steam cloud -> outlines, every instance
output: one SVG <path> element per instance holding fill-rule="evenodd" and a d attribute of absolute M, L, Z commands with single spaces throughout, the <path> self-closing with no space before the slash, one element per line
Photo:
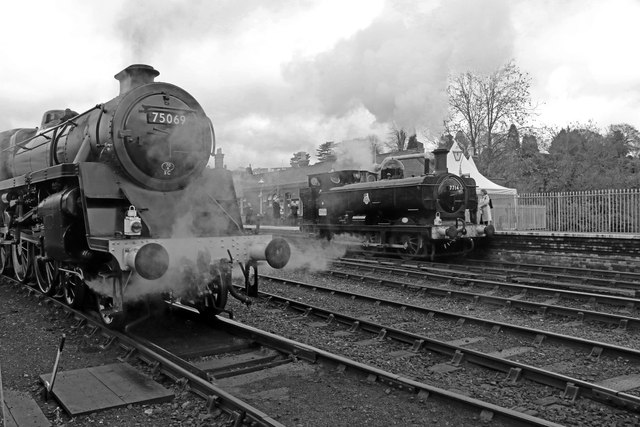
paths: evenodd
<path fill-rule="evenodd" d="M 323 240 L 318 240 L 311 239 L 302 241 L 302 240 L 293 242 L 289 241 L 291 248 L 291 258 L 285 269 L 288 270 L 303 269 L 312 272 L 326 270 L 329 265 L 332 261 L 341 257 L 346 253 L 346 246 Z"/>
<path fill-rule="evenodd" d="M 512 3 L 506 0 L 427 2 L 388 1 L 380 14 L 370 26 L 339 42 L 332 48 L 314 56 L 296 56 L 282 63 L 281 70 L 269 70 L 266 76 L 258 76 L 245 56 L 221 57 L 222 46 L 234 42 L 235 38 L 270 20 L 276 23 L 285 16 L 295 16 L 315 3 L 301 4 L 293 2 L 209 2 L 201 0 L 189 2 L 188 8 L 181 2 L 164 4 L 161 9 L 146 1 L 127 3 L 116 28 L 130 49 L 128 61 L 156 63 L 166 56 L 174 58 L 173 63 L 182 63 L 185 43 L 190 44 L 189 52 L 197 51 L 201 64 L 218 63 L 223 66 L 213 69 L 200 67 L 189 58 L 189 68 L 181 67 L 179 74 L 165 69 L 174 65 L 159 63 L 160 72 L 184 75 L 186 88 L 196 95 L 212 118 L 229 162 L 236 165 L 265 164 L 264 154 L 257 147 L 268 143 L 271 157 L 266 163 L 287 165 L 292 152 L 302 150 L 313 153 L 318 145 L 327 140 L 342 141 L 375 134 L 385 141 L 390 124 L 412 131 L 440 133 L 447 110 L 446 88 L 448 74 L 470 70 L 481 72 L 493 71 L 513 56 L 514 29 L 510 18 Z M 180 47 L 174 35 L 180 34 Z"/>
<path fill-rule="evenodd" d="M 298 91 L 310 91 L 323 114 L 330 116 L 344 116 L 354 109 L 364 108 L 373 114 L 378 122 L 393 123 L 404 129 L 427 128 L 440 129 L 447 112 L 446 88 L 448 75 L 452 72 L 470 69 L 481 71 L 493 70 L 506 61 L 512 53 L 512 29 L 509 18 L 509 2 L 501 0 L 474 2 L 457 0 L 446 2 L 432 10 L 420 10 L 421 2 L 412 5 L 401 2 L 390 3 L 383 14 L 369 27 L 336 45 L 334 49 L 309 60 L 302 59 L 288 64 L 285 69 L 285 75 Z"/>

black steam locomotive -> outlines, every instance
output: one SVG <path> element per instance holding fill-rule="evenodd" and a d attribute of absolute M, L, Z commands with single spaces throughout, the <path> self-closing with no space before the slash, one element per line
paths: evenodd
<path fill-rule="evenodd" d="M 335 234 L 356 236 L 361 240 L 362 246 L 372 251 L 393 252 L 405 258 L 434 258 L 440 255 L 465 254 L 474 248 L 476 240 L 492 236 L 494 232 L 494 226 L 476 224 L 477 197 L 475 180 L 467 176 L 458 176 L 448 172 L 446 161 L 447 149 L 434 150 L 435 170 L 429 174 L 426 158 L 424 176 L 404 177 L 404 166 L 400 160 L 392 157 L 384 160 L 378 173 L 358 170 L 344 170 L 308 176 L 309 187 L 300 193 L 304 208 L 302 229 L 330 239 Z"/>
<path fill-rule="evenodd" d="M 239 262 L 249 295 L 257 294 L 257 261 L 266 259 L 271 266 L 281 269 L 288 261 L 291 252 L 286 241 L 266 235 L 244 235 L 231 174 L 222 168 L 208 169 L 207 163 L 216 146 L 212 124 L 197 101 L 183 89 L 169 83 L 153 82 L 160 73 L 150 66 L 135 64 L 114 75 L 120 83 L 120 95 L 79 114 L 69 109 L 45 112 L 40 128 L 11 130 L 0 133 L 0 273 L 12 272 L 19 281 L 28 282 L 34 277 L 41 291 L 49 295 L 60 294 L 69 305 L 77 308 L 93 304 L 105 324 L 112 327 L 122 327 L 128 302 L 147 294 L 164 295 L 173 302 L 194 308 L 206 316 L 215 315 L 224 310 L 229 292 L 246 302 L 247 298 L 234 291 L 231 284 L 233 263 Z"/>

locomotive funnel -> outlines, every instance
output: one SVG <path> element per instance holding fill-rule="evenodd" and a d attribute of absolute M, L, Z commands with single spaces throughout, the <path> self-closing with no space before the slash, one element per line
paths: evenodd
<path fill-rule="evenodd" d="M 289 261 L 291 253 L 290 247 L 287 241 L 281 238 L 273 238 L 266 246 L 262 244 L 252 246 L 249 251 L 250 257 L 254 260 L 266 260 L 271 267 L 278 269 L 283 268 Z"/>
<path fill-rule="evenodd" d="M 139 247 L 128 249 L 125 254 L 125 261 L 128 266 L 135 271 L 142 277 L 148 280 L 154 280 L 163 276 L 168 269 L 169 263 L 169 255 L 167 251 L 162 245 L 155 243 L 149 243 Z"/>
<path fill-rule="evenodd" d="M 117 73 L 114 77 L 120 82 L 120 95 L 130 91 L 136 87 L 146 84 L 155 82 L 153 81 L 160 73 L 151 66 L 142 64 L 134 64 Z"/>
<path fill-rule="evenodd" d="M 437 149 L 433 151 L 435 162 L 435 166 L 434 170 L 435 174 L 439 174 L 448 173 L 447 160 L 447 155 L 449 151 L 448 149 Z"/>

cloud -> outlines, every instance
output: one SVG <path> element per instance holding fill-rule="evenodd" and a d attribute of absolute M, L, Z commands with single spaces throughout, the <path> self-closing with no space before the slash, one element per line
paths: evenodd
<path fill-rule="evenodd" d="M 513 55 L 513 30 L 509 18 L 509 2 L 503 1 L 468 2 L 459 0 L 446 2 L 426 11 L 419 10 L 419 3 L 392 3 L 369 27 L 338 43 L 334 49 L 322 53 L 311 59 L 300 59 L 287 64 L 284 71 L 287 79 L 300 91 L 306 90 L 317 102 L 322 114 L 339 117 L 359 107 L 366 108 L 380 123 L 395 123 L 400 127 L 411 130 L 419 127 L 440 128 L 447 111 L 446 87 L 449 73 L 469 69 L 481 72 L 491 71 L 503 64 Z"/>
<path fill-rule="evenodd" d="M 629 122 L 637 125 L 640 114 L 640 97 L 634 95 L 640 83 L 633 43 L 640 37 L 640 28 L 635 23 L 640 15 L 640 3 L 632 0 L 614 0 L 604 3 L 593 0 L 542 1 L 511 0 L 412 0 L 278 0 L 266 2 L 257 0 L 155 0 L 88 2 L 79 0 L 33 1 L 3 4 L 3 16 L 12 16 L 0 26 L 0 53 L 4 59 L 0 72 L 0 129 L 38 126 L 45 110 L 67 108 L 81 112 L 118 95 L 118 83 L 112 76 L 132 63 L 146 63 L 161 71 L 157 81 L 171 82 L 192 93 L 212 119 L 228 167 L 287 165 L 293 151 L 305 150 L 312 154 L 320 143 L 377 135 L 384 141 L 390 124 L 438 136 L 447 107 L 446 88 L 448 74 L 465 71 L 490 72 L 514 57 L 521 69 L 532 76 L 532 98 L 541 105 L 540 118 L 562 125 L 569 121 Z"/>

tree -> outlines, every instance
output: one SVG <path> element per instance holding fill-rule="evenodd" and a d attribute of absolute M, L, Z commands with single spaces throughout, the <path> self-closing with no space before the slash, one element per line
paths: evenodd
<path fill-rule="evenodd" d="M 465 133 L 460 130 L 459 129 L 456 133 L 456 134 L 454 139 L 462 149 L 464 153 L 467 158 L 469 155 L 469 150 L 471 145 L 465 134 Z"/>
<path fill-rule="evenodd" d="M 292 158 L 290 159 L 290 163 L 292 167 L 304 167 L 309 166 L 310 160 L 310 156 L 307 152 L 301 151 L 299 151 L 295 153 L 294 152 Z"/>
<path fill-rule="evenodd" d="M 472 151 L 472 155 L 476 155 L 476 149 L 478 142 L 484 123 L 484 107 L 480 97 L 479 78 L 470 72 L 467 72 L 451 78 L 447 91 L 449 99 L 450 117 L 446 123 L 447 130 L 456 130 L 462 132 L 469 143 Z"/>
<path fill-rule="evenodd" d="M 624 123 L 620 124 L 616 124 L 609 126 L 608 132 L 611 133 L 616 132 L 620 132 L 622 138 L 623 138 L 628 150 L 628 154 L 634 157 L 640 157 L 640 133 L 634 126 Z"/>
<path fill-rule="evenodd" d="M 321 144 L 316 151 L 316 156 L 319 162 L 334 161 L 337 159 L 335 148 L 335 143 L 332 141 L 328 141 Z"/>
<path fill-rule="evenodd" d="M 497 132 L 505 132 L 511 124 L 523 125 L 532 112 L 530 97 L 530 90 L 531 80 L 528 74 L 521 72 L 513 60 L 489 75 L 478 75 L 468 72 L 452 77 L 447 89 L 451 114 L 447 124 L 448 128 L 455 130 L 462 130 L 471 144 L 473 155 L 478 155 L 485 148 L 493 148 L 493 134 Z"/>
<path fill-rule="evenodd" d="M 449 133 L 445 133 L 440 136 L 438 147 L 439 148 L 445 148 L 449 150 L 450 150 L 452 146 L 454 141 L 454 137 Z"/>
<path fill-rule="evenodd" d="M 539 153 L 538 143 L 537 139 L 535 135 L 528 134 L 522 138 L 521 147 L 521 153 L 523 157 L 530 157 L 535 155 Z"/>
<path fill-rule="evenodd" d="M 397 127 L 394 123 L 391 129 L 389 134 L 388 145 L 392 150 L 397 151 L 403 151 L 406 149 L 406 145 L 407 135 L 405 130 Z"/>
<path fill-rule="evenodd" d="M 518 128 L 513 123 L 509 128 L 506 140 L 507 149 L 514 152 L 514 153 L 520 150 L 520 138 Z"/>

